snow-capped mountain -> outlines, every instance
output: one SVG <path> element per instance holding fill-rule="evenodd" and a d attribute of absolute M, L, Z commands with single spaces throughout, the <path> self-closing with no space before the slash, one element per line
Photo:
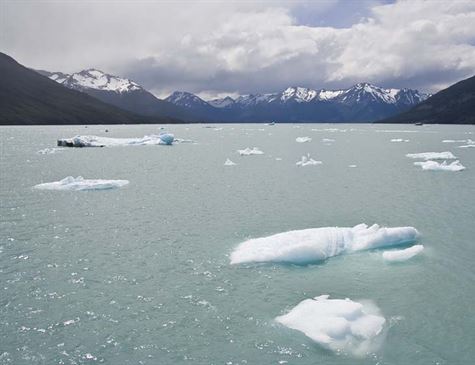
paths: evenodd
<path fill-rule="evenodd" d="M 321 89 L 317 90 L 301 87 L 289 87 L 280 92 L 276 93 L 241 95 L 235 99 L 228 97 L 206 101 L 193 94 L 185 92 L 176 92 L 169 96 L 166 100 L 177 105 L 184 107 L 205 119 L 225 121 L 265 121 L 274 120 L 288 122 L 294 121 L 309 122 L 350 122 L 373 121 L 404 111 L 430 97 L 416 90 L 406 89 L 388 89 L 365 83 L 359 83 L 348 89 L 334 90 Z"/>
<path fill-rule="evenodd" d="M 41 74 L 44 75 L 68 88 L 80 91 L 86 93 L 107 103 L 138 114 L 149 116 L 172 117 L 180 119 L 188 119 L 188 116 L 182 108 L 173 104 L 159 99 L 135 82 L 128 79 L 108 74 L 102 71 L 95 69 L 89 69 L 71 74 L 67 74 L 59 72 L 37 71 Z"/>

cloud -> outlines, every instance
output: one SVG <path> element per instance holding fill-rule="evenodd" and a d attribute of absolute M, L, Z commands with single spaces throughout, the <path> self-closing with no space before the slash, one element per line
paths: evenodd
<path fill-rule="evenodd" d="M 471 1 L 435 2 L 414 0 L 394 3 L 372 0 L 358 2 L 359 9 L 337 0 L 329 0 L 322 2 L 304 1 L 216 2 L 193 1 L 171 2 L 6 2 L 0 27 L 3 49 L 28 66 L 69 72 L 88 67 L 95 67 L 134 79 L 160 96 L 175 90 L 186 90 L 207 95 L 234 93 L 272 92 L 293 85 L 321 88 L 345 87 L 357 82 L 366 81 L 389 87 L 410 87 L 433 91 L 473 74 L 475 62 L 475 4 Z"/>

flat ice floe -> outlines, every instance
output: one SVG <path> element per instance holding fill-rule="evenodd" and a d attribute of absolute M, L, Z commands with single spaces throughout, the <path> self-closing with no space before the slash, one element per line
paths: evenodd
<path fill-rule="evenodd" d="M 323 261 L 333 256 L 365 250 L 409 244 L 415 242 L 418 237 L 418 231 L 412 227 L 404 227 L 386 228 L 375 224 L 369 227 L 365 224 L 360 224 L 353 227 L 326 227 L 291 231 L 260 238 L 250 239 L 238 245 L 230 255 L 231 264 L 272 262 L 285 263 L 304 264 Z"/>
<path fill-rule="evenodd" d="M 419 166 L 424 170 L 443 171 L 451 171 L 455 172 L 465 170 L 466 168 L 457 160 L 449 164 L 448 165 L 446 160 L 440 163 L 436 161 L 434 161 L 414 162 L 414 165 Z"/>
<path fill-rule="evenodd" d="M 247 148 L 240 150 L 236 151 L 242 156 L 257 155 L 261 155 L 265 153 L 258 148 L 256 147 L 251 148 L 247 147 Z"/>
<path fill-rule="evenodd" d="M 447 151 L 445 152 L 428 152 L 420 153 L 406 154 L 406 158 L 407 157 L 414 159 L 435 160 L 439 160 L 456 159 L 456 155 L 455 157 L 451 152 Z"/>
<path fill-rule="evenodd" d="M 414 246 L 401 250 L 388 251 L 384 252 L 383 253 L 383 259 L 388 262 L 401 262 L 406 261 L 419 254 L 424 250 L 424 246 L 422 245 L 414 245 Z"/>
<path fill-rule="evenodd" d="M 233 166 L 237 164 L 235 163 L 228 158 L 228 160 L 227 158 L 224 164 L 224 166 Z"/>
<path fill-rule="evenodd" d="M 48 190 L 78 191 L 87 190 L 104 190 L 118 188 L 129 184 L 129 180 L 114 180 L 92 179 L 84 179 L 83 177 L 79 176 L 76 178 L 69 176 L 61 180 L 54 182 L 39 184 L 34 186 L 35 189 Z"/>
<path fill-rule="evenodd" d="M 311 299 L 305 299 L 286 314 L 275 318 L 277 322 L 287 327 L 301 332 L 309 338 L 323 347 L 338 353 L 342 352 L 361 357 L 376 351 L 382 343 L 386 320 L 375 305 L 368 302 L 364 304 L 347 299 L 329 299 L 329 295 L 322 295 Z"/>
<path fill-rule="evenodd" d="M 173 134 L 167 133 L 162 133 L 158 135 L 150 135 L 139 138 L 112 138 L 88 135 L 84 136 L 79 135 L 71 138 L 61 139 L 57 141 L 58 146 L 67 147 L 110 147 L 119 146 L 142 145 L 171 145 L 175 139 Z"/>
<path fill-rule="evenodd" d="M 311 142 L 312 140 L 312 138 L 307 136 L 303 137 L 298 137 L 296 138 L 296 142 L 300 143 Z"/>
<path fill-rule="evenodd" d="M 297 162 L 296 163 L 297 166 L 301 166 L 301 167 L 317 165 L 322 164 L 322 161 L 317 161 L 311 158 L 309 153 L 307 156 L 302 156 L 301 160 Z"/>

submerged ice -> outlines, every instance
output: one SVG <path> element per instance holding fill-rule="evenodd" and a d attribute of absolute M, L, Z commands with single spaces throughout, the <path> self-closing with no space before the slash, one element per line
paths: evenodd
<path fill-rule="evenodd" d="M 93 179 L 84 179 L 83 177 L 79 176 L 76 178 L 69 176 L 59 181 L 39 184 L 34 186 L 34 188 L 44 190 L 60 190 L 71 191 L 94 190 L 104 190 L 118 188 L 129 184 L 129 180 L 115 180 Z"/>
<path fill-rule="evenodd" d="M 158 135 L 147 135 L 141 138 L 112 138 L 89 135 L 83 136 L 79 135 L 71 138 L 58 139 L 57 144 L 58 146 L 67 147 L 111 147 L 118 146 L 141 145 L 172 145 L 175 139 L 174 135 L 169 133 L 161 133 Z"/>
<path fill-rule="evenodd" d="M 325 227 L 291 231 L 260 238 L 250 239 L 238 245 L 230 255 L 231 264 L 235 264 L 255 262 L 274 262 L 303 264 L 322 261 L 334 256 L 357 251 L 408 244 L 415 242 L 418 236 L 418 231 L 412 227 L 403 227 L 387 228 L 374 224 L 369 227 L 365 224 L 360 224 L 353 227 Z"/>
<path fill-rule="evenodd" d="M 384 327 L 386 321 L 376 306 L 368 302 L 364 304 L 347 299 L 329 299 L 329 295 L 323 295 L 310 299 L 305 299 L 286 314 L 276 318 L 277 322 L 287 327 L 301 332 L 309 338 L 323 347 L 336 352 L 344 352 L 356 356 L 363 356 L 377 350 L 383 339 Z"/>
<path fill-rule="evenodd" d="M 444 161 L 440 163 L 436 161 L 432 161 L 414 162 L 414 165 L 419 166 L 424 170 L 443 171 L 449 171 L 456 172 L 460 171 L 465 170 L 465 166 L 464 166 L 457 160 L 449 164 L 445 161 Z"/>
<path fill-rule="evenodd" d="M 401 262 L 406 261 L 419 254 L 424 250 L 424 246 L 422 245 L 414 245 L 414 246 L 401 250 L 387 251 L 383 253 L 383 259 L 388 262 Z"/>

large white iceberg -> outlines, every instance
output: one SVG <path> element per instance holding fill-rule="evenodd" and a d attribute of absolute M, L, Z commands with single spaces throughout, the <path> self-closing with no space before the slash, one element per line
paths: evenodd
<path fill-rule="evenodd" d="M 456 159 L 456 158 L 451 152 L 445 151 L 447 152 L 426 152 L 422 153 L 406 154 L 407 157 L 415 159 L 434 160 L 439 160 Z"/>
<path fill-rule="evenodd" d="M 399 262 L 406 261 L 419 254 L 424 250 L 424 246 L 422 245 L 414 245 L 414 246 L 401 250 L 388 251 L 384 252 L 382 256 L 385 261 L 392 262 Z"/>
<path fill-rule="evenodd" d="M 44 190 L 67 190 L 71 191 L 94 190 L 104 190 L 118 188 L 129 184 L 129 180 L 114 180 L 92 179 L 84 179 L 83 177 L 79 176 L 76 178 L 69 176 L 59 181 L 39 184 L 34 186 L 34 188 Z"/>
<path fill-rule="evenodd" d="M 250 148 L 248 147 L 242 150 L 238 150 L 238 153 L 242 156 L 256 155 L 260 155 L 264 154 L 264 152 L 260 150 L 256 147 Z"/>
<path fill-rule="evenodd" d="M 360 224 L 353 227 L 326 227 L 291 231 L 260 238 L 250 239 L 238 245 L 230 255 L 231 264 L 235 264 L 255 262 L 274 262 L 303 264 L 322 261 L 334 256 L 357 251 L 408 244 L 415 242 L 418 236 L 418 231 L 412 227 L 404 227 L 386 228 L 375 224 L 369 227 L 365 224 Z"/>
<path fill-rule="evenodd" d="M 297 166 L 301 166 L 302 167 L 316 165 L 322 164 L 322 161 L 317 161 L 310 157 L 310 154 L 307 154 L 307 156 L 302 156 L 301 160 L 297 162 L 296 163 Z"/>
<path fill-rule="evenodd" d="M 440 163 L 436 161 L 434 161 L 414 162 L 414 165 L 420 166 L 423 170 L 444 171 L 451 171 L 455 172 L 465 170 L 465 166 L 464 166 L 457 160 L 449 164 L 448 165 L 446 160 Z"/>
<path fill-rule="evenodd" d="M 307 136 L 303 137 L 298 137 L 296 138 L 296 142 L 301 143 L 311 142 L 312 140 L 312 138 Z"/>
<path fill-rule="evenodd" d="M 309 338 L 323 347 L 338 353 L 342 352 L 357 356 L 364 356 L 377 350 L 382 342 L 386 320 L 380 313 L 379 309 L 369 302 L 364 304 L 347 299 L 329 299 L 329 295 L 323 295 L 310 299 L 303 300 L 288 313 L 276 318 L 277 322 L 287 327 L 301 332 Z"/>
<path fill-rule="evenodd" d="M 112 138 L 88 135 L 84 136 L 79 135 L 71 138 L 60 139 L 56 142 L 58 146 L 67 147 L 112 147 L 117 146 L 140 145 L 171 145 L 175 139 L 173 134 L 167 133 L 162 133 L 158 135 L 150 135 L 139 138 Z"/>

